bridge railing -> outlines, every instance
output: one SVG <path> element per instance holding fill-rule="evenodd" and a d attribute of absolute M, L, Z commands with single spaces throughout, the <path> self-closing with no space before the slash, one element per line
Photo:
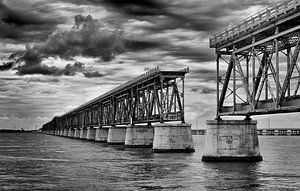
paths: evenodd
<path fill-rule="evenodd" d="M 286 0 L 273 6 L 265 9 L 248 18 L 237 24 L 231 27 L 226 28 L 226 29 L 221 32 L 216 34 L 212 37 L 209 40 L 210 46 L 211 48 L 215 48 L 218 44 L 228 40 L 236 36 L 244 33 L 251 29 L 252 29 L 272 20 L 278 17 L 283 14 L 285 14 L 290 11 L 297 8 L 300 4 L 300 0 Z"/>

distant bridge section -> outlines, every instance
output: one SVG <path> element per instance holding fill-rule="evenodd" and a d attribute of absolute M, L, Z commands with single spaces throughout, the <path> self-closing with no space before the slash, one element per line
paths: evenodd
<path fill-rule="evenodd" d="M 300 49 L 300 0 L 285 0 L 254 15 L 233 26 L 226 29 L 210 38 L 210 47 L 215 49 L 217 57 L 216 66 L 217 64 L 217 117 L 228 115 L 246 115 L 244 116 L 277 113 L 283 113 L 300 111 L 300 97 L 299 93 L 300 81 L 300 68 L 297 62 Z"/>
<path fill-rule="evenodd" d="M 78 128 L 94 126 L 111 126 L 144 123 L 175 121 L 180 121 L 184 123 L 184 80 L 185 74 L 189 72 L 188 68 L 178 71 L 162 71 L 157 67 L 138 77 L 125 83 L 82 105 L 68 112 L 61 116 L 55 118 L 43 126 L 42 131 L 69 128 Z"/>

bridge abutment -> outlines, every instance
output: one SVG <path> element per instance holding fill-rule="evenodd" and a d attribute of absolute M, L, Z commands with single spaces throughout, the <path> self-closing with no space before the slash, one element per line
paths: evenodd
<path fill-rule="evenodd" d="M 74 128 L 74 138 L 79 139 L 80 139 L 80 128 Z"/>
<path fill-rule="evenodd" d="M 191 125 L 189 124 L 184 123 L 178 124 L 164 123 L 160 123 L 162 124 L 158 124 L 154 125 L 154 133 L 153 148 L 153 152 L 195 152 L 194 148 L 191 130 Z"/>
<path fill-rule="evenodd" d="M 82 127 L 81 129 L 80 127 L 80 139 L 86 139 L 87 133 L 87 128 L 86 127 Z"/>
<path fill-rule="evenodd" d="M 104 128 L 100 127 L 96 129 L 95 141 L 102 142 L 107 142 L 108 138 L 108 133 L 109 129 L 108 128 Z"/>
<path fill-rule="evenodd" d="M 110 127 L 108 131 L 108 135 L 107 142 L 109 144 L 123 144 L 125 143 L 126 129 L 125 127 L 120 127 L 112 126 L 114 127 Z"/>
<path fill-rule="evenodd" d="M 68 133 L 68 137 L 73 138 L 74 136 L 74 129 L 73 128 L 69 128 Z"/>
<path fill-rule="evenodd" d="M 88 127 L 87 130 L 87 134 L 86 139 L 89 140 L 95 140 L 96 130 L 94 127 Z"/>
<path fill-rule="evenodd" d="M 128 125 L 126 129 L 125 144 L 126 147 L 150 147 L 150 149 L 153 145 L 154 131 L 154 127 L 151 125 L 141 126 L 143 125 Z"/>
<path fill-rule="evenodd" d="M 205 143 L 205 149 L 202 161 L 214 162 L 221 161 L 240 161 L 253 162 L 262 161 L 262 158 L 260 154 L 259 143 L 257 132 L 257 121 L 253 120 L 207 120 L 207 129 Z"/>

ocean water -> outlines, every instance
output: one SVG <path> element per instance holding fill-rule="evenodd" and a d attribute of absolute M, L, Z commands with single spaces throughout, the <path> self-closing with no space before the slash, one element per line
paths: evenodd
<path fill-rule="evenodd" d="M 0 138 L 0 190 L 118 190 L 122 191 L 131 190 L 184 190 L 189 191 L 198 190 L 240 190 L 244 191 L 261 190 L 300 190 L 300 136 L 259 136 L 261 153 L 264 159 L 261 163 L 206 163 L 201 161 L 205 137 L 200 135 L 193 136 L 196 152 L 189 154 L 174 153 L 170 154 L 151 153 L 151 149 L 126 149 L 121 146 L 112 146 L 100 143 L 41 134 L 28 133 L 12 134 L 1 133 Z"/>

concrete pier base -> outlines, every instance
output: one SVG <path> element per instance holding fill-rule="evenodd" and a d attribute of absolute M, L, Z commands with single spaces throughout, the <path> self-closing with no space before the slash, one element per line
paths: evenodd
<path fill-rule="evenodd" d="M 108 133 L 109 129 L 107 128 L 103 128 L 101 127 L 96 129 L 95 141 L 102 142 L 107 142 L 108 137 Z"/>
<path fill-rule="evenodd" d="M 55 131 L 55 135 L 58 136 L 59 134 L 59 129 L 56 129 Z"/>
<path fill-rule="evenodd" d="M 74 136 L 74 129 L 72 128 L 70 128 L 68 132 L 68 137 L 73 138 Z"/>
<path fill-rule="evenodd" d="M 257 132 L 257 121 L 251 120 L 207 120 L 207 128 L 204 154 L 201 160 L 210 162 L 217 161 L 237 161 L 255 162 L 263 160 L 260 153 L 258 137 Z"/>
<path fill-rule="evenodd" d="M 68 129 L 64 129 L 63 132 L 63 136 L 66 137 L 68 136 Z"/>
<path fill-rule="evenodd" d="M 85 127 L 81 128 L 80 129 L 80 139 L 86 139 L 87 132 L 87 128 Z"/>
<path fill-rule="evenodd" d="M 164 124 L 165 123 L 161 124 L 154 125 L 154 133 L 153 148 L 153 152 L 195 152 L 194 148 L 191 130 L 191 125 L 189 124 L 184 123 L 180 124 L 170 124 L 168 123 Z"/>
<path fill-rule="evenodd" d="M 88 127 L 87 130 L 87 134 L 86 139 L 89 140 L 95 140 L 96 130 L 94 127 Z"/>
<path fill-rule="evenodd" d="M 110 127 L 108 133 L 107 143 L 110 144 L 123 144 L 125 143 L 126 129 L 125 127 Z"/>
<path fill-rule="evenodd" d="M 74 128 L 74 138 L 79 139 L 80 137 L 80 129 L 78 128 Z"/>
<path fill-rule="evenodd" d="M 125 144 L 126 147 L 141 147 L 152 148 L 153 144 L 154 131 L 154 127 L 150 125 L 145 126 L 139 125 L 128 125 L 126 129 Z"/>
<path fill-rule="evenodd" d="M 59 136 L 63 136 L 63 129 L 60 129 L 59 132 Z"/>

